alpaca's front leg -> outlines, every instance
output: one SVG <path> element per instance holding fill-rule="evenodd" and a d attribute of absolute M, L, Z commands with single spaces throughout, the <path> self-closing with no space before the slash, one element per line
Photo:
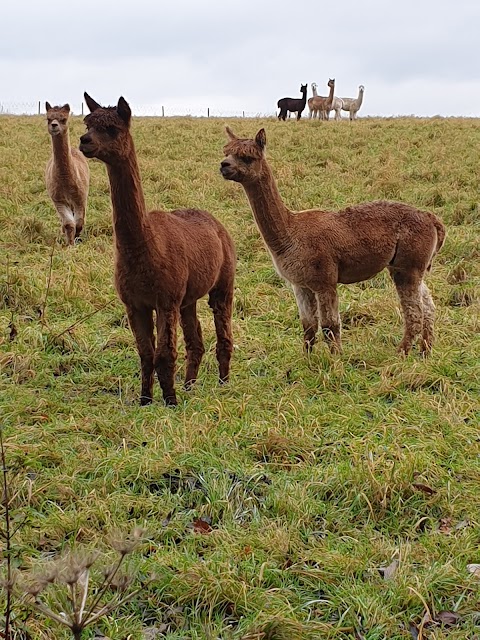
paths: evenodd
<path fill-rule="evenodd" d="M 69 207 L 62 203 L 54 203 L 56 209 L 62 224 L 62 229 L 67 241 L 67 245 L 73 246 L 75 237 L 75 217 L 73 211 Z"/>
<path fill-rule="evenodd" d="M 85 222 L 85 218 L 86 208 L 85 206 L 81 206 L 76 208 L 74 212 L 75 226 L 75 238 L 79 237 L 83 229 Z"/>
<path fill-rule="evenodd" d="M 130 326 L 135 338 L 141 363 L 141 377 L 142 381 L 140 403 L 142 405 L 151 404 L 153 397 L 153 379 L 155 342 L 153 330 L 153 310 L 145 308 L 139 309 L 131 308 L 127 308 L 127 314 Z"/>
<path fill-rule="evenodd" d="M 177 353 L 177 327 L 179 312 L 179 308 L 175 307 L 167 310 L 161 309 L 156 309 L 157 321 L 157 346 L 154 358 L 154 367 L 161 387 L 164 400 L 167 406 L 174 406 L 178 404 L 174 387 L 175 368 Z"/>
<path fill-rule="evenodd" d="M 318 329 L 318 311 L 316 298 L 314 293 L 309 289 L 301 287 L 296 285 L 292 285 L 298 308 L 301 322 L 303 327 L 304 335 L 304 346 L 307 353 L 311 352 L 316 340 L 316 333 Z"/>
<path fill-rule="evenodd" d="M 341 352 L 341 322 L 338 307 L 338 297 L 335 284 L 328 287 L 322 287 L 321 290 L 317 290 L 316 295 L 322 330 L 325 338 L 329 344 L 330 349 L 332 353 L 337 353 Z"/>

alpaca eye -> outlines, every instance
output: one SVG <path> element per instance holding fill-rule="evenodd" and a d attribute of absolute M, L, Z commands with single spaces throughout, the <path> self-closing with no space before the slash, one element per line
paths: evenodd
<path fill-rule="evenodd" d="M 112 137 L 116 137 L 116 136 L 118 132 L 117 128 L 114 126 L 107 126 L 106 129 L 107 134 Z"/>
<path fill-rule="evenodd" d="M 245 164 L 250 165 L 254 160 L 254 158 L 252 157 L 245 157 L 242 159 Z"/>

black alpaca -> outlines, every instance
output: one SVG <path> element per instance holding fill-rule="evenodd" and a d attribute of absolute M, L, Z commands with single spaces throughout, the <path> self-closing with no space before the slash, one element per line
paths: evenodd
<path fill-rule="evenodd" d="M 299 120 L 304 109 L 306 105 L 307 97 L 307 84 L 304 85 L 301 85 L 302 98 L 293 98 L 287 97 L 283 98 L 278 101 L 277 106 L 280 110 L 278 117 L 278 119 L 286 120 L 287 112 L 297 112 L 297 120 Z"/>

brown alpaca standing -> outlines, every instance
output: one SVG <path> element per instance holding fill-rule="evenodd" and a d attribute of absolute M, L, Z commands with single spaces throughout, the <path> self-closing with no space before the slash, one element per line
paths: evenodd
<path fill-rule="evenodd" d="M 329 79 L 327 85 L 330 89 L 328 97 L 319 96 L 315 96 L 311 99 L 312 101 L 312 108 L 314 112 L 318 112 L 320 119 L 324 120 L 328 120 L 330 112 L 332 108 L 334 96 L 335 84 L 335 79 Z"/>
<path fill-rule="evenodd" d="M 47 191 L 58 213 L 68 245 L 74 245 L 75 238 L 79 236 L 84 227 L 89 184 L 89 168 L 86 159 L 78 149 L 70 147 L 68 128 L 68 121 L 70 110 L 69 104 L 53 107 L 46 101 L 48 130 L 52 139 L 53 154 L 47 163 L 45 176 Z"/>
<path fill-rule="evenodd" d="M 239 138 L 227 127 L 230 142 L 225 145 L 224 152 L 226 157 L 221 163 L 220 171 L 225 179 L 240 182 L 246 191 L 257 224 L 279 274 L 292 284 L 302 322 L 306 349 L 310 350 L 314 344 L 319 322 L 332 351 L 339 351 L 341 347 L 341 325 L 338 307 L 337 283 L 347 284 L 367 280 L 385 268 L 389 270 L 397 290 L 404 315 L 405 329 L 398 351 L 408 354 L 417 335 L 421 334 L 420 349 L 429 353 L 433 344 L 434 302 L 423 279 L 445 239 L 445 227 L 435 215 L 401 203 L 382 201 L 365 203 L 337 212 L 314 210 L 295 212 L 289 210 L 282 201 L 270 168 L 265 158 L 266 136 L 263 128 L 257 134 L 255 140 Z"/>
<path fill-rule="evenodd" d="M 152 402 L 154 370 L 157 375 L 166 405 L 177 405 L 174 383 L 176 355 L 177 325 L 179 317 L 185 338 L 187 361 L 185 384 L 187 389 L 195 381 L 204 351 L 201 329 L 196 310 L 197 300 L 209 293 L 209 304 L 213 311 L 217 338 L 216 354 L 219 365 L 219 378 L 222 383 L 228 380 L 233 345 L 231 323 L 236 258 L 233 242 L 223 225 L 208 212 L 190 209 L 170 212 L 152 211 L 147 213 L 133 140 L 130 132 L 131 110 L 124 98 L 120 98 L 116 107 L 102 107 L 85 93 L 85 100 L 91 113 L 84 120 L 88 131 L 80 139 L 80 149 L 87 158 L 97 158 L 106 164 L 110 183 L 116 251 L 115 264 L 115 285 L 120 298 L 125 305 L 130 325 L 135 337 L 140 358 L 142 379 L 141 405 Z M 156 315 L 156 347 L 154 333 L 154 310 Z"/>

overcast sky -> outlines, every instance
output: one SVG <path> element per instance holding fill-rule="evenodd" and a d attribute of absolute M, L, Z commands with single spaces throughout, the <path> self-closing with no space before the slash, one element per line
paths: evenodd
<path fill-rule="evenodd" d="M 100 103 L 114 104 L 122 94 L 137 113 L 154 113 L 164 106 L 166 114 L 204 114 L 208 106 L 213 114 L 274 114 L 279 97 L 298 97 L 301 82 L 309 84 L 317 82 L 320 95 L 327 95 L 327 78 L 336 78 L 336 96 L 356 96 L 360 83 L 365 86 L 364 103 L 359 115 L 451 115 L 480 116 L 480 67 L 478 58 L 480 14 L 480 0 L 402 0 L 346 0 L 327 3 L 323 0 L 177 0 L 81 0 L 74 2 L 41 2 L 37 0 L 12 0 L 2 3 L 0 49 L 0 104 L 4 109 L 34 107 L 37 102 L 68 103 L 78 112 L 85 89 Z"/>

